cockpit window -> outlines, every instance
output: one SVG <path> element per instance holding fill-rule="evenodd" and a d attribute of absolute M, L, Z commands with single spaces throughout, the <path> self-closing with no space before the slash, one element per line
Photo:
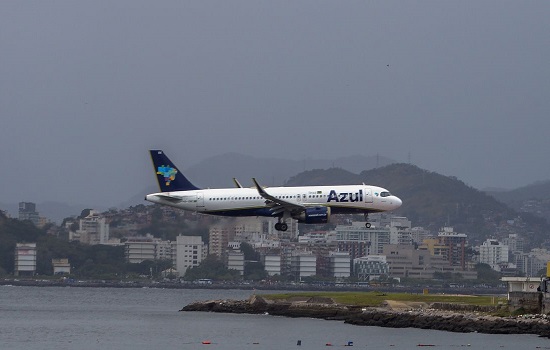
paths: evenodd
<path fill-rule="evenodd" d="M 380 195 L 382 197 L 386 197 L 391 196 L 391 193 L 389 192 L 381 192 Z"/>

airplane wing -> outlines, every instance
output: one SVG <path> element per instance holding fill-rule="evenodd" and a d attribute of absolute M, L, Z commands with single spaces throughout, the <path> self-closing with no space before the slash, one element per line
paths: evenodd
<path fill-rule="evenodd" d="M 259 194 L 264 198 L 272 202 L 273 206 L 271 209 L 274 215 L 278 214 L 284 211 L 291 211 L 289 212 L 298 211 L 302 211 L 306 209 L 306 207 L 300 204 L 294 203 L 277 198 L 267 193 L 264 188 L 260 186 L 255 178 L 252 178 L 252 180 L 257 189 Z"/>

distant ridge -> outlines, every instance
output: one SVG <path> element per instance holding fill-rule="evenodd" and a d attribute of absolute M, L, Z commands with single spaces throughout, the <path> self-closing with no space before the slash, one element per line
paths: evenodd
<path fill-rule="evenodd" d="M 550 223 L 550 180 L 545 181 L 541 181 L 512 190 L 502 191 L 485 191 L 490 195 L 514 209 L 523 212 L 531 213 L 536 216 L 544 218 Z"/>
<path fill-rule="evenodd" d="M 526 223 L 530 234 L 525 237 L 530 244 L 539 244 L 544 241 L 549 225 L 542 220 L 518 212 L 485 193 L 467 185 L 454 177 L 446 176 L 437 173 L 424 170 L 413 165 L 401 163 L 364 171 L 359 174 L 355 174 L 341 169 L 315 170 L 302 173 L 292 178 L 287 182 L 287 186 L 297 186 L 306 185 L 363 183 L 385 187 L 403 200 L 403 206 L 391 214 L 408 217 L 415 226 L 422 226 L 436 233 L 443 226 L 453 226 L 456 232 L 467 233 L 471 243 L 479 244 L 486 239 L 495 235 L 495 227 L 509 220 L 522 216 Z"/>
<path fill-rule="evenodd" d="M 545 181 L 541 181 L 512 190 L 508 190 L 496 191 L 493 189 L 486 190 L 486 192 L 499 200 L 505 203 L 510 204 L 531 199 L 546 199 L 550 198 L 550 180 Z"/>
<path fill-rule="evenodd" d="M 332 159 L 318 159 L 308 158 L 301 160 L 293 160 L 278 158 L 260 158 L 234 153 L 228 153 L 212 157 L 188 168 L 182 165 L 180 169 L 184 169 L 186 175 L 196 186 L 213 188 L 220 187 L 233 187 L 232 177 L 237 177 L 244 186 L 252 186 L 250 178 L 255 177 L 263 184 L 267 186 L 281 186 L 291 177 L 302 172 L 314 169 L 324 169 L 336 167 L 357 173 L 364 170 L 387 165 L 396 162 L 388 158 L 380 156 L 363 156 L 357 155 Z"/>

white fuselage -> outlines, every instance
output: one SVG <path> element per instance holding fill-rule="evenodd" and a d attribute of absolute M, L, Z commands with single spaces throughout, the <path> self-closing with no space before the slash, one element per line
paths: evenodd
<path fill-rule="evenodd" d="M 273 187 L 264 188 L 270 195 L 284 201 L 307 207 L 323 206 L 331 208 L 332 213 L 367 213 L 387 211 L 398 208 L 402 203 L 398 197 L 392 195 L 385 189 L 380 187 L 367 185 L 342 185 L 338 186 Z M 155 203 L 172 206 L 177 208 L 216 215 L 233 216 L 274 216 L 270 209 L 274 204 L 260 195 L 256 188 L 224 188 L 154 193 L 146 196 L 146 200 Z"/>

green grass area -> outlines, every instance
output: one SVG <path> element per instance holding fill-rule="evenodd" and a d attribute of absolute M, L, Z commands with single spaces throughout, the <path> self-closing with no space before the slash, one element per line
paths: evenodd
<path fill-rule="evenodd" d="M 321 297 L 332 298 L 335 302 L 340 304 L 361 306 L 368 307 L 379 306 L 384 300 L 391 300 L 403 302 L 420 302 L 431 303 L 435 302 L 467 304 L 472 305 L 495 305 L 500 301 L 504 301 L 507 299 L 502 297 L 466 295 L 431 294 L 396 293 L 370 292 L 301 292 L 297 293 L 288 293 L 261 295 L 267 299 L 276 300 L 282 300 L 296 297 L 300 298 Z"/>

